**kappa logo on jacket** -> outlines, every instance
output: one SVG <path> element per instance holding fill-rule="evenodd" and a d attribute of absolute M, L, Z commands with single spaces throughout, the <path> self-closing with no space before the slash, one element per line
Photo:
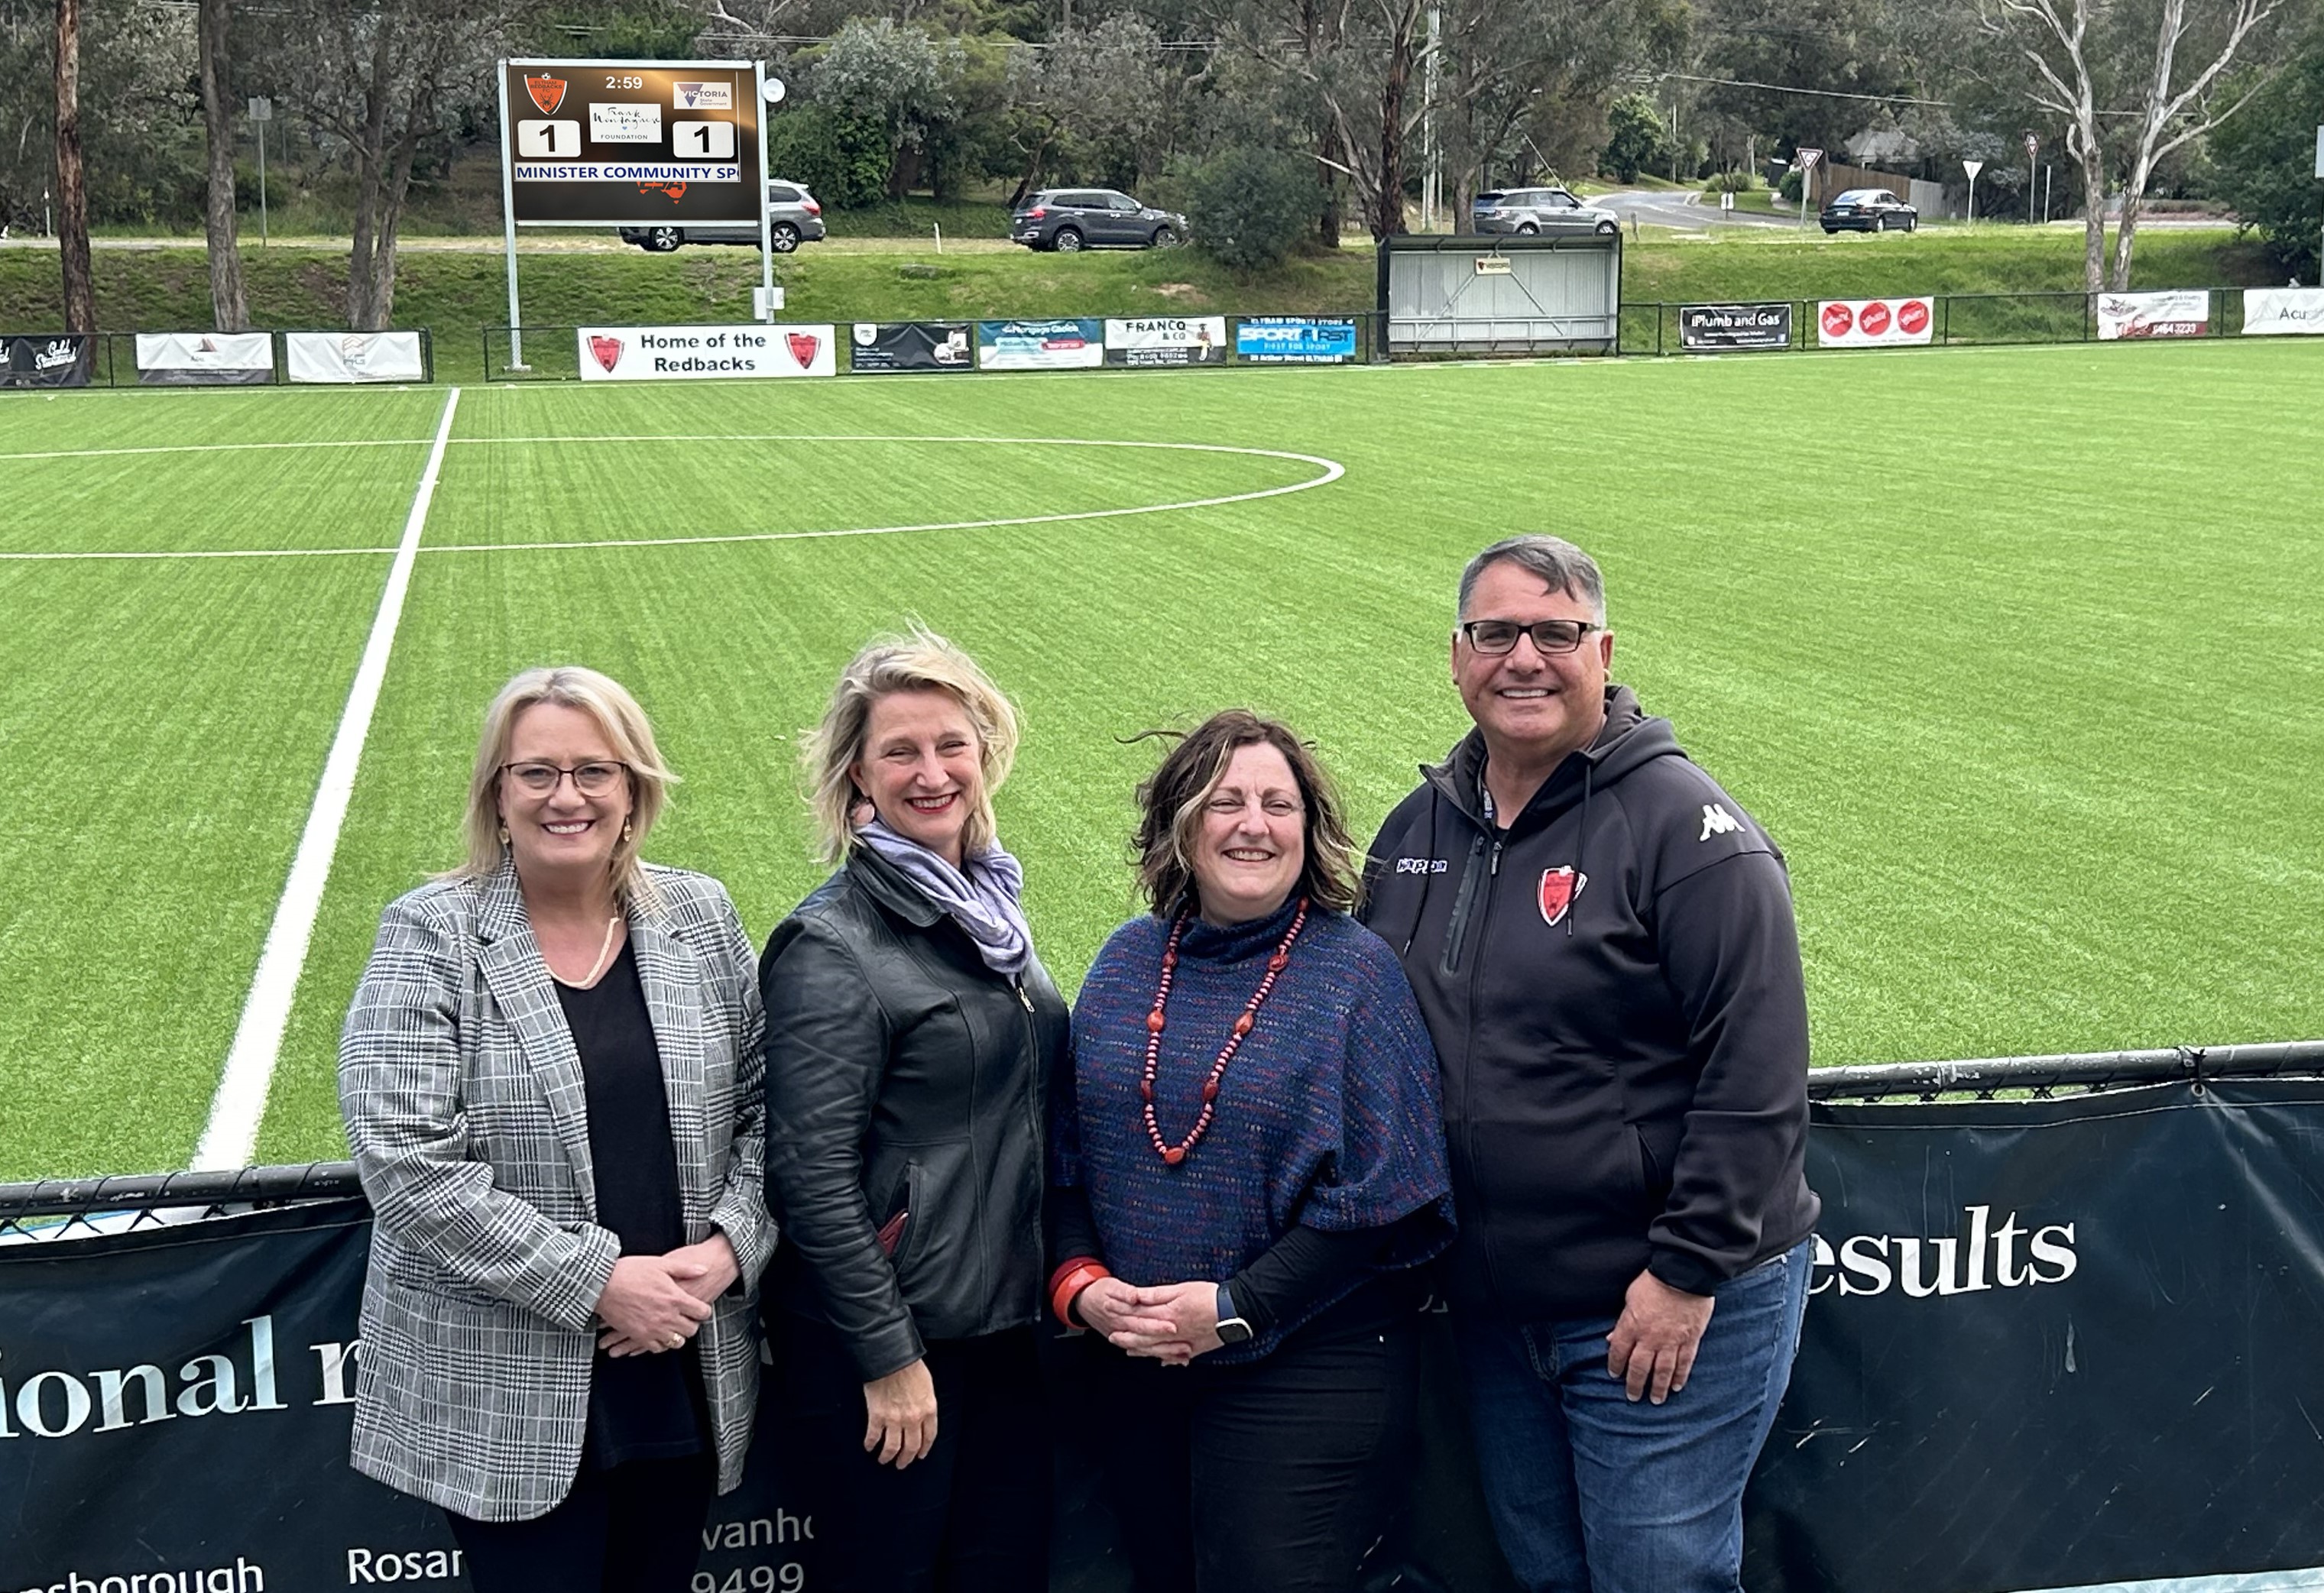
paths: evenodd
<path fill-rule="evenodd" d="M 1561 866 L 1543 871 L 1538 889 L 1538 905 L 1545 923 L 1554 927 L 1565 917 L 1574 899 L 1587 885 L 1588 876 L 1578 872 L 1571 866 Z"/>
<path fill-rule="evenodd" d="M 1720 805 L 1716 803 L 1705 805 L 1702 809 L 1702 828 L 1698 841 L 1707 841 L 1716 834 L 1735 833 L 1742 829 L 1741 824 Z"/>

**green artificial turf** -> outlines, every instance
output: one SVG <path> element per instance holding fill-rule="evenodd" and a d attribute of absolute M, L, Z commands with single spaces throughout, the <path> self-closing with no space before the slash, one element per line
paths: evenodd
<path fill-rule="evenodd" d="M 1465 724 L 1444 670 L 1452 585 L 1467 553 L 1512 529 L 1560 531 L 1606 564 L 1622 677 L 1785 846 L 1798 898 L 1820 1064 L 2324 1036 L 2324 888 L 2311 794 L 2324 766 L 2324 537 L 2304 487 L 2310 417 L 2324 409 L 2324 350 L 2289 340 L 1653 362 L 466 390 L 427 532 L 421 554 L 283 1053 L 261 1159 L 337 1155 L 332 1046 L 383 904 L 456 858 L 459 804 L 484 701 L 514 669 L 555 659 L 595 664 L 640 692 L 685 783 L 650 853 L 720 875 L 759 938 L 819 879 L 797 790 L 797 746 L 838 668 L 863 638 L 918 616 L 966 643 L 1022 704 L 1028 737 L 1001 806 L 1044 955 L 1069 990 L 1131 901 L 1123 858 L 1132 789 L 1155 754 L 1121 738 L 1240 702 L 1285 714 L 1320 744 L 1364 833 Z M 0 564 L 5 679 L 0 957 L 0 1178 L 169 1166 L 193 1143 L 386 571 L 381 554 L 322 558 Z M 69 393 L 0 402 L 0 454 L 187 443 L 396 439 L 391 447 L 0 461 L 11 549 L 393 545 L 443 393 Z M 1064 447 L 1065 439 L 1222 443 L 1335 459 L 1345 478 L 1292 494 L 1172 512 L 875 536 L 796 533 L 1111 509 L 1285 486 L 1314 467 L 1261 456 Z M 801 434 L 1051 439 L 1019 446 L 797 441 Z M 762 533 L 783 539 L 543 549 L 522 544 Z"/>

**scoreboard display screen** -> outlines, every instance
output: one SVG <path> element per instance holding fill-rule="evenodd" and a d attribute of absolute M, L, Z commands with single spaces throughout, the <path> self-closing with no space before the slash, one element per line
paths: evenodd
<path fill-rule="evenodd" d="M 544 60 L 503 62 L 503 151 L 512 218 L 518 226 L 756 225 L 761 217 L 764 180 L 760 137 L 759 69 L 754 63 Z"/>

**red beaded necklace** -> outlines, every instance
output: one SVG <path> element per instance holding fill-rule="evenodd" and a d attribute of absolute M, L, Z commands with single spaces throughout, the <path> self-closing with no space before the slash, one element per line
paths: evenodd
<path fill-rule="evenodd" d="M 1285 936 L 1268 961 L 1264 976 L 1234 1024 L 1203 1086 L 1201 1112 L 1187 1136 L 1176 1146 L 1166 1143 L 1157 1126 L 1154 1103 L 1154 1085 L 1158 1064 L 1167 1001 L 1177 962 L 1178 946 L 1188 919 L 1183 912 L 1173 925 L 1163 955 L 1161 974 L 1154 1005 L 1146 1020 L 1148 1036 L 1140 1086 L 1143 1122 L 1154 1148 L 1167 1165 L 1181 1164 L 1204 1136 L 1213 1119 L 1221 1080 L 1288 961 L 1291 948 L 1302 931 L 1310 906 L 1304 896 Z"/>

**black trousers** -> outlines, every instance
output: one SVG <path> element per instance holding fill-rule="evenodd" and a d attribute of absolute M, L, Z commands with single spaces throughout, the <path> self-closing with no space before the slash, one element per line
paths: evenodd
<path fill-rule="evenodd" d="M 1030 1327 L 970 1340 L 930 1342 L 926 1352 L 937 1401 L 937 1436 L 929 1455 L 902 1470 L 879 1464 L 862 1447 L 868 1416 L 861 1377 L 839 1335 L 826 1324 L 788 1315 L 779 1325 L 785 1413 L 795 1425 L 791 1469 L 813 1513 L 819 1593 L 1045 1593 L 1051 1510 L 1050 1433 L 1035 1334 Z"/>
<path fill-rule="evenodd" d="M 634 1460 L 604 1471 L 584 1466 L 566 1499 L 542 1516 L 518 1523 L 486 1523 L 446 1511 L 475 1593 L 687 1593 L 703 1549 L 701 1533 L 715 1487 L 715 1459 L 706 1454 L 669 1460 Z"/>
<path fill-rule="evenodd" d="M 1337 1307 L 1254 1363 L 1175 1367 L 1123 1356 L 1093 1334 L 1084 1343 L 1094 1360 L 1109 1487 L 1138 1593 L 1351 1593 L 1363 1556 L 1387 1529 L 1417 1435 L 1418 1320 L 1413 1313 Z"/>

